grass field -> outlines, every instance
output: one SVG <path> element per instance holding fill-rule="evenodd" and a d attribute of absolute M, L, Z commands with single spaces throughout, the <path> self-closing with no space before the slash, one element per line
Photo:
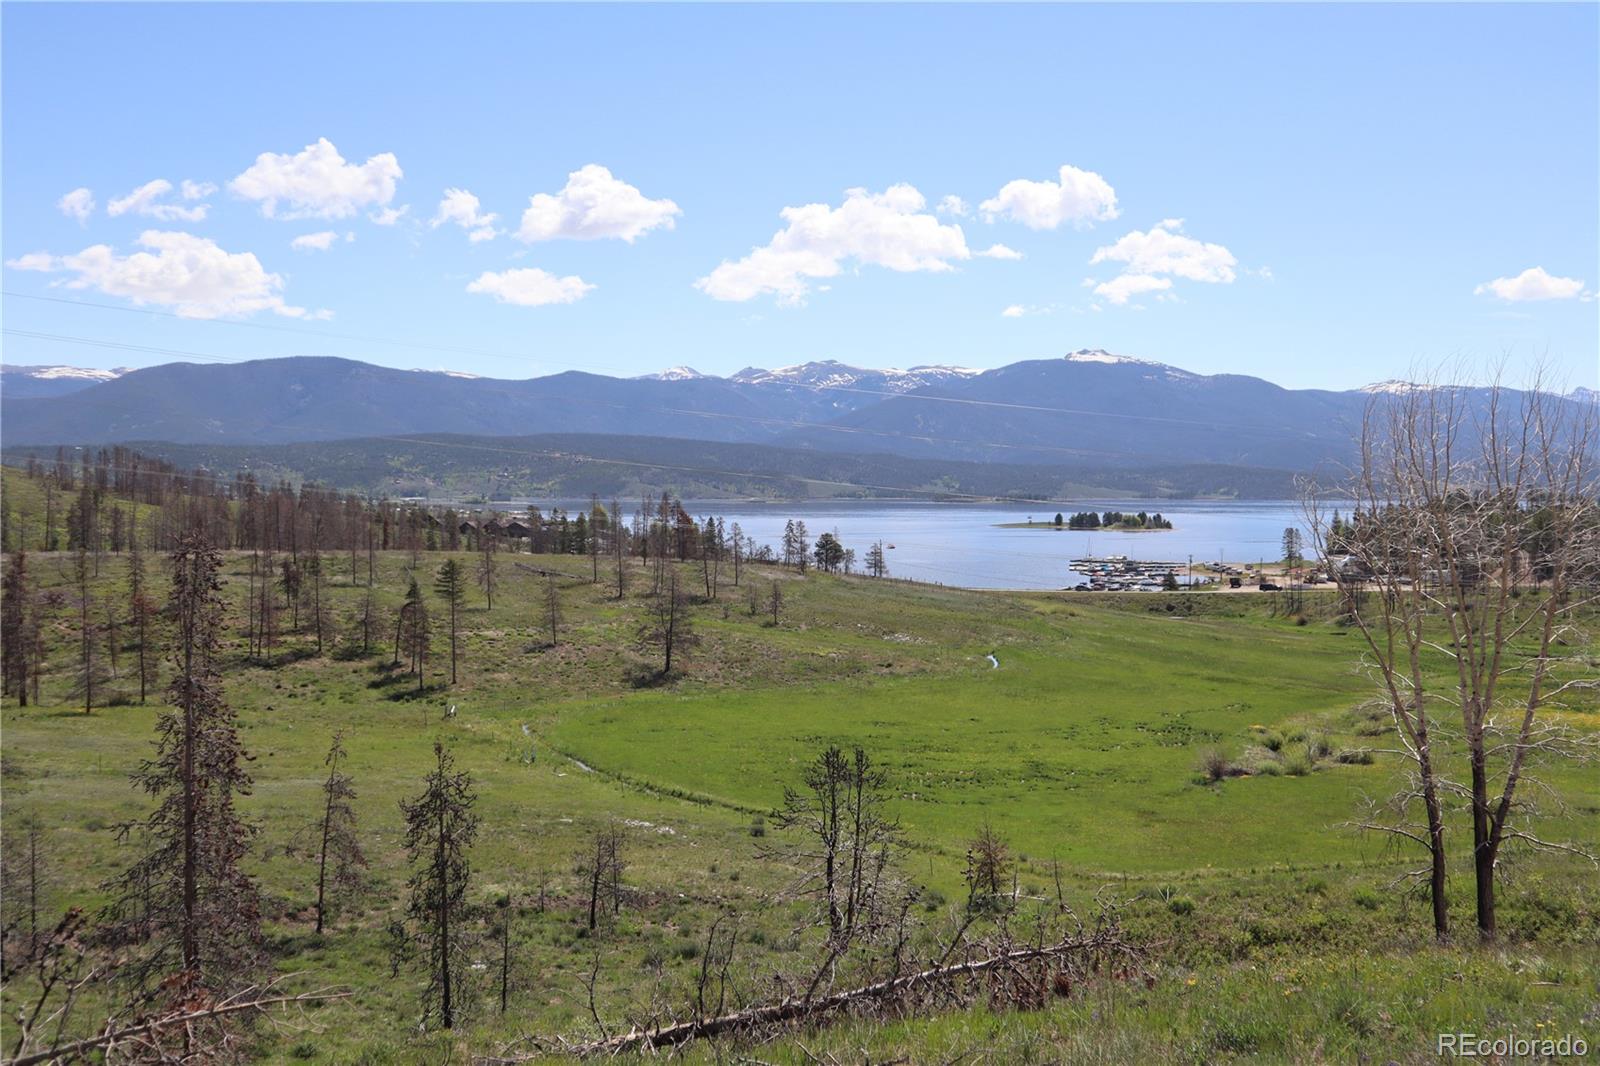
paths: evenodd
<path fill-rule="evenodd" d="M 982 1009 L 873 1027 L 856 1020 L 749 1052 L 758 1061 L 945 1061 L 962 1052 L 986 1061 L 1424 1060 L 1435 1028 L 1596 1031 L 1600 904 L 1595 868 L 1570 857 L 1520 858 L 1510 870 L 1502 920 L 1508 943 L 1494 952 L 1428 946 L 1424 902 L 1388 886 L 1409 863 L 1346 828 L 1361 795 L 1391 788 L 1397 768 L 1388 756 L 1342 764 L 1336 752 L 1386 745 L 1358 706 L 1367 694 L 1354 642 L 1309 596 L 1308 620 L 1271 616 L 1268 599 L 1183 595 L 1117 600 L 1070 595 L 986 593 L 751 568 L 748 580 L 783 582 L 786 610 L 776 628 L 732 587 L 694 609 L 701 641 L 669 684 L 635 687 L 646 656 L 633 639 L 644 600 L 589 583 L 588 559 L 519 558 L 561 570 L 566 629 L 550 648 L 538 608 L 542 580 L 505 555 L 493 611 L 476 595 L 463 617 L 463 679 L 446 688 L 447 641 L 436 634 L 427 692 L 388 667 L 386 649 L 364 658 L 313 657 L 297 635 L 272 667 L 246 663 L 242 619 L 246 558 L 228 558 L 227 695 L 240 714 L 256 786 L 243 808 L 260 827 L 251 864 L 267 895 L 275 967 L 298 983 L 347 985 L 355 996 L 311 1012 L 301 1029 L 260 1027 L 254 1051 L 265 1059 L 320 1062 L 435 1062 L 494 1052 L 521 1036 L 592 1031 L 582 976 L 601 947 L 600 1009 L 613 1020 L 687 995 L 706 928 L 717 913 L 736 908 L 748 933 L 736 973 L 753 990 L 775 970 L 803 971 L 812 944 L 794 931 L 794 909 L 771 901 L 793 871 L 758 856 L 751 820 L 771 811 L 823 743 L 864 744 L 886 767 L 907 838 L 906 875 L 926 888 L 930 923 L 959 899 L 966 841 L 988 821 L 1019 853 L 1021 891 L 1043 894 L 1058 862 L 1068 895 L 1081 906 L 1107 889 L 1124 901 L 1128 930 L 1154 946 L 1152 987 L 1104 982 L 1041 1013 L 992 1015 Z M 405 876 L 398 800 L 417 791 L 435 736 L 447 739 L 476 782 L 485 831 L 473 854 L 475 903 L 515 895 L 517 982 L 505 1017 L 486 994 L 454 1034 L 418 1033 L 419 973 L 390 974 L 386 927 L 398 915 Z M 54 655 L 42 708 L 4 703 L 4 819 L 9 834 L 25 815 L 45 825 L 51 907 L 102 903 L 100 885 L 127 860 L 111 829 L 146 810 L 127 775 L 150 749 L 155 708 L 123 705 L 83 712 L 67 699 L 74 611 L 63 603 L 49 622 Z M 308 922 L 312 882 L 303 840 L 318 807 L 323 755 L 334 729 L 345 729 L 372 886 L 320 939 Z M 589 937 L 573 866 L 588 833 L 617 819 L 626 827 L 631 901 L 610 933 Z M 1553 832 L 1600 844 L 1600 792 L 1591 769 L 1555 772 L 1572 811 Z M 1198 777 L 1199 753 L 1213 747 L 1259 772 L 1210 785 Z M 395 552 L 379 558 L 386 619 L 398 602 L 412 557 Z M 333 557 L 336 616 L 347 618 L 359 595 L 344 557 Z M 29 557 L 43 584 L 69 592 L 66 555 Z M 95 594 L 120 597 L 124 563 L 107 558 Z M 1469 928 L 1470 879 L 1462 868 L 1452 881 L 1460 927 Z M 690 1058 L 733 1062 L 732 1050 L 707 1045 Z M 1589 729 L 1600 723 L 1592 703 L 1573 718 Z M 435 552 L 416 561 L 430 574 L 444 558 Z"/>

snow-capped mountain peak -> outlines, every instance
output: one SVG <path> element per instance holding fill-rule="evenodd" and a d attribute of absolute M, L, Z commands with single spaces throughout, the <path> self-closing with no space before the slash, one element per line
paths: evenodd
<path fill-rule="evenodd" d="M 1066 361 L 1072 363 L 1140 367 L 1150 371 L 1143 376 L 1153 380 L 1158 374 L 1172 380 L 1193 380 L 1198 377 L 1191 372 L 1157 361 L 1112 353 L 1102 349 L 1080 349 L 1065 355 Z"/>
<path fill-rule="evenodd" d="M 1369 384 L 1361 387 L 1358 391 L 1370 394 L 1386 394 L 1403 395 L 1413 392 L 1426 390 L 1429 386 L 1422 384 L 1396 379 L 1390 379 L 1383 381 Z"/>
<path fill-rule="evenodd" d="M 94 383 L 113 380 L 129 372 L 130 368 L 124 367 L 112 369 L 86 368 L 61 365 L 42 365 L 38 366 L 11 366 L 5 367 L 6 372 L 41 380 L 81 380 Z"/>
<path fill-rule="evenodd" d="M 668 368 L 657 373 L 641 375 L 643 379 L 667 381 L 676 381 L 701 379 L 709 376 L 699 372 L 693 368 L 685 365 L 681 365 Z"/>
<path fill-rule="evenodd" d="M 64 365 L 22 365 L 0 364 L 0 390 L 8 399 L 22 399 L 58 397 L 115 380 L 130 372 L 131 368 L 121 367 L 111 369 L 89 368 Z"/>
<path fill-rule="evenodd" d="M 835 360 L 829 359 L 784 366 L 771 370 L 755 367 L 747 367 L 732 375 L 729 380 L 745 384 L 775 384 L 814 387 L 849 387 L 878 372 L 847 365 Z"/>
<path fill-rule="evenodd" d="M 957 378 L 971 377 L 983 372 L 972 368 L 937 365 L 919 365 L 908 369 L 888 368 L 880 370 L 855 367 L 831 359 L 803 363 L 770 370 L 750 366 L 732 375 L 729 380 L 749 385 L 784 385 L 820 389 L 836 389 L 855 388 L 901 393 Z"/>

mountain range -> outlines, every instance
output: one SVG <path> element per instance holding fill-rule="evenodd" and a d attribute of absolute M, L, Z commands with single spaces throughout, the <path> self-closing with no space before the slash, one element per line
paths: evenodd
<path fill-rule="evenodd" d="M 340 358 L 301 357 L 212 364 L 175 363 L 131 371 L 78 371 L 62 367 L 9 367 L 0 381 L 0 432 L 6 446 L 162 441 L 186 445 L 262 445 L 425 434 L 466 434 L 474 437 L 585 434 L 769 445 L 794 451 L 1097 469 L 1205 464 L 1277 470 L 1305 470 L 1353 458 L 1353 439 L 1369 402 L 1407 387 L 1393 382 L 1350 391 L 1290 390 L 1250 376 L 1198 374 L 1165 364 L 1087 348 L 1059 358 L 1022 361 L 987 371 L 940 365 L 876 371 L 824 360 L 770 370 L 751 367 L 723 379 L 682 367 L 632 379 L 576 371 L 522 380 L 502 380 L 446 371 L 398 370 Z"/>

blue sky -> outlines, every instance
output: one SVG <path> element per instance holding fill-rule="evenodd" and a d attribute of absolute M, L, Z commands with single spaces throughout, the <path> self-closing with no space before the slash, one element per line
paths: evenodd
<path fill-rule="evenodd" d="M 683 363 L 714 374 L 830 357 L 870 367 L 944 363 L 985 367 L 1095 346 L 1206 372 L 1252 373 L 1295 387 L 1351 388 L 1439 360 L 1547 357 L 1572 384 L 1600 385 L 1600 102 L 1600 6 L 877 6 L 7 5 L 3 6 L 5 362 L 142 366 L 172 359 L 147 347 L 229 359 L 315 353 L 516 378 L 574 368 L 633 375 Z"/>

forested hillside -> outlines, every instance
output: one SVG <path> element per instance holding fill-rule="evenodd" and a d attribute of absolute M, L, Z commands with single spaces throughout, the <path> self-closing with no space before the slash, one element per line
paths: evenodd
<path fill-rule="evenodd" d="M 1288 470 L 1195 463 L 1140 467 L 1064 460 L 1041 465 L 908 458 L 884 453 L 857 454 L 645 436 L 558 434 L 506 437 L 436 434 L 411 435 L 278 445 L 212 445 L 135 441 L 128 448 L 186 469 L 202 468 L 220 474 L 250 470 L 260 481 L 308 482 L 376 495 L 495 499 L 504 497 L 579 498 L 594 493 L 632 497 L 663 492 L 695 499 L 921 498 L 942 499 L 985 498 L 1047 501 L 1076 497 L 1284 499 L 1294 494 L 1294 477 Z M 7 462 L 54 461 L 56 448 L 21 446 L 7 449 Z"/>

